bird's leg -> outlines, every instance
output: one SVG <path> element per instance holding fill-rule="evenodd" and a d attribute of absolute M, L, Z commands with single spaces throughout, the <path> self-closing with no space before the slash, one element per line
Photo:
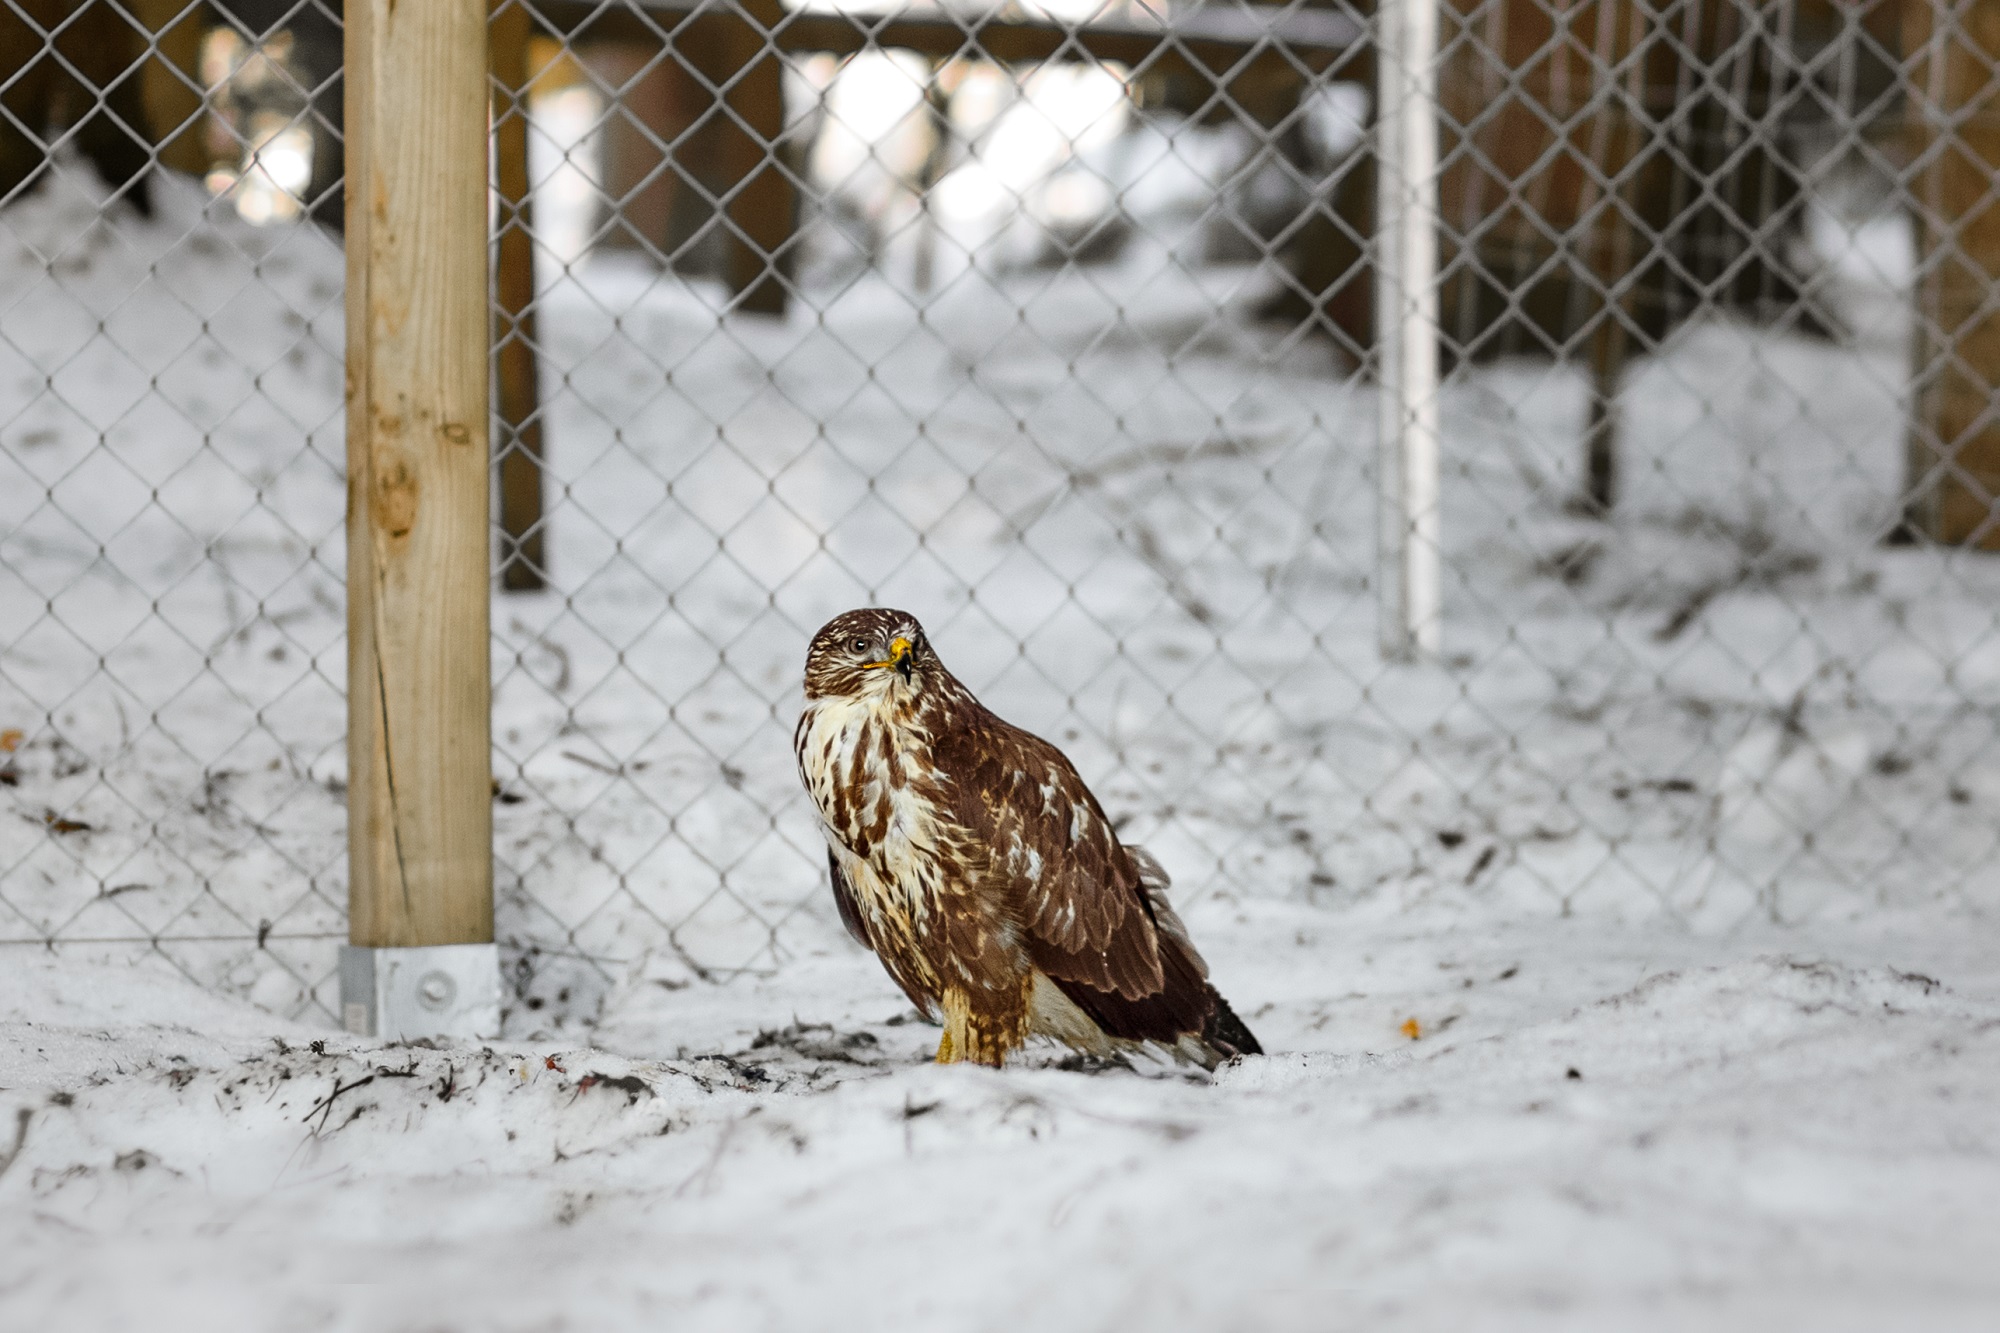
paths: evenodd
<path fill-rule="evenodd" d="M 970 997 L 960 989 L 948 988 L 941 998 L 941 1004 L 944 1032 L 941 1038 L 937 1058 L 938 1063 L 974 1062 L 998 1067 L 1004 1053 L 981 1027 L 973 1011 Z"/>
<path fill-rule="evenodd" d="M 970 1028 L 956 1035 L 948 1027 L 940 1041 L 936 1059 L 939 1064 L 976 1063 L 995 1068 L 1003 1067 L 1006 1050 L 1005 1045 L 988 1034 Z"/>
<path fill-rule="evenodd" d="M 939 1007 L 943 1030 L 936 1059 L 939 1064 L 959 1063 L 972 1057 L 970 1038 L 968 997 L 962 991 L 948 987 L 940 998 Z"/>

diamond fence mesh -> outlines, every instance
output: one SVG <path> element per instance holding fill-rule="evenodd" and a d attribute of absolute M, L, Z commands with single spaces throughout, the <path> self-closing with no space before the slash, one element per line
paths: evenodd
<path fill-rule="evenodd" d="M 1606 913 L 1678 928 L 1992 911 L 2000 809 L 1999 428 L 1998 2 L 1441 0 L 1438 68 L 1442 660 L 1387 664 L 1376 640 L 1374 13 L 1350 5 L 782 8 L 775 1 L 501 0 L 493 6 L 497 584 L 493 639 L 498 911 L 513 1031 L 586 1026 L 622 980 L 701 985 L 843 947 L 788 751 L 805 639 L 836 610 L 876 601 L 917 612 L 947 661 L 995 710 L 1064 746 L 1123 829 L 1169 865 L 1183 897 L 1289 897 L 1362 913 Z M 331 1015 L 345 904 L 340 23 L 332 4 L 0 0 L 0 798 L 0 941 L 156 955 L 279 1012 Z"/>

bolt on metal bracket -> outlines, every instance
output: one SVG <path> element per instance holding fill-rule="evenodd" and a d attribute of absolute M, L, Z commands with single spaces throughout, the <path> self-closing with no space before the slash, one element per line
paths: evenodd
<path fill-rule="evenodd" d="M 491 1039 L 500 1033 L 500 990 L 497 945 L 482 944 L 379 948 L 344 946 L 339 960 L 342 1024 L 349 1033 L 392 1041 L 425 1038 Z"/>

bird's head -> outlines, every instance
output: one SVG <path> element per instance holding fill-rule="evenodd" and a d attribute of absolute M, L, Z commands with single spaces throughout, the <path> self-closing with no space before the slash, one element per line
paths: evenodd
<path fill-rule="evenodd" d="M 806 698 L 859 698 L 922 690 L 926 676 L 938 672 L 939 664 L 914 616 L 889 608 L 862 608 L 838 615 L 817 632 L 808 651 L 804 680 Z"/>

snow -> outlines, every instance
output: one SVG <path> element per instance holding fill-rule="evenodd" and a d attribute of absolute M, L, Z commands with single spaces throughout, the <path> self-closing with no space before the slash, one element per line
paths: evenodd
<path fill-rule="evenodd" d="M 1202 261 L 1196 185 L 1225 173 L 1226 143 L 1148 125 L 1113 153 L 1125 199 L 1159 198 L 1116 262 L 1065 272 L 954 257 L 940 227 L 937 288 L 921 300 L 876 274 L 827 279 L 785 322 L 721 315 L 716 291 L 602 257 L 542 275 L 554 590 L 495 602 L 496 819 L 507 1031 L 492 1047 L 382 1049 L 332 1031 L 333 949 L 345 932 L 340 254 L 311 227 L 254 228 L 169 188 L 154 223 L 99 212 L 75 175 L 0 215 L 0 726 L 24 732 L 0 790 L 0 1325 L 443 1328 L 887 1326 L 1104 1328 L 1988 1326 L 1993 1315 L 2000 982 L 1990 947 L 2000 809 L 2000 573 L 1988 559 L 1879 544 L 1900 484 L 1910 238 L 1895 218 L 1813 220 L 1842 342 L 1703 320 L 1632 372 L 1621 397 L 1626 491 L 1613 524 L 1570 513 L 1585 397 L 1574 370 L 1516 363 L 1462 373 L 1444 402 L 1447 662 L 1385 667 L 1374 650 L 1371 390 L 1321 345 L 1285 342 L 1244 316 L 1272 292 L 1266 271 Z M 907 607 L 985 701 L 1068 749 L 1127 836 L 1158 854 L 1220 985 L 1274 1053 L 1203 1080 L 1168 1069 L 1067 1069 L 1045 1052 L 1004 1073 L 928 1066 L 934 1038 L 838 929 L 787 747 L 805 638 L 834 611 L 869 600 Z"/>
<path fill-rule="evenodd" d="M 1 1321 L 11 1327 L 582 1328 L 1508 1328 L 1988 1327 L 1997 1305 L 2000 1177 L 2000 971 L 1977 941 L 1791 928 L 1725 942 L 1561 920 L 1445 931 L 1353 922 L 1301 904 L 1206 902 L 1189 923 L 1275 1053 L 1204 1080 L 1162 1070 L 1074 1072 L 1038 1060 L 1003 1073 L 922 1063 L 936 1032 L 909 1021 L 863 958 L 819 959 L 734 988 L 640 986 L 621 996 L 589 1047 L 557 1042 L 384 1049 L 214 997 L 170 973 L 26 956 L 0 974 L 0 1142 L 26 1130 L 0 1178 Z"/>

